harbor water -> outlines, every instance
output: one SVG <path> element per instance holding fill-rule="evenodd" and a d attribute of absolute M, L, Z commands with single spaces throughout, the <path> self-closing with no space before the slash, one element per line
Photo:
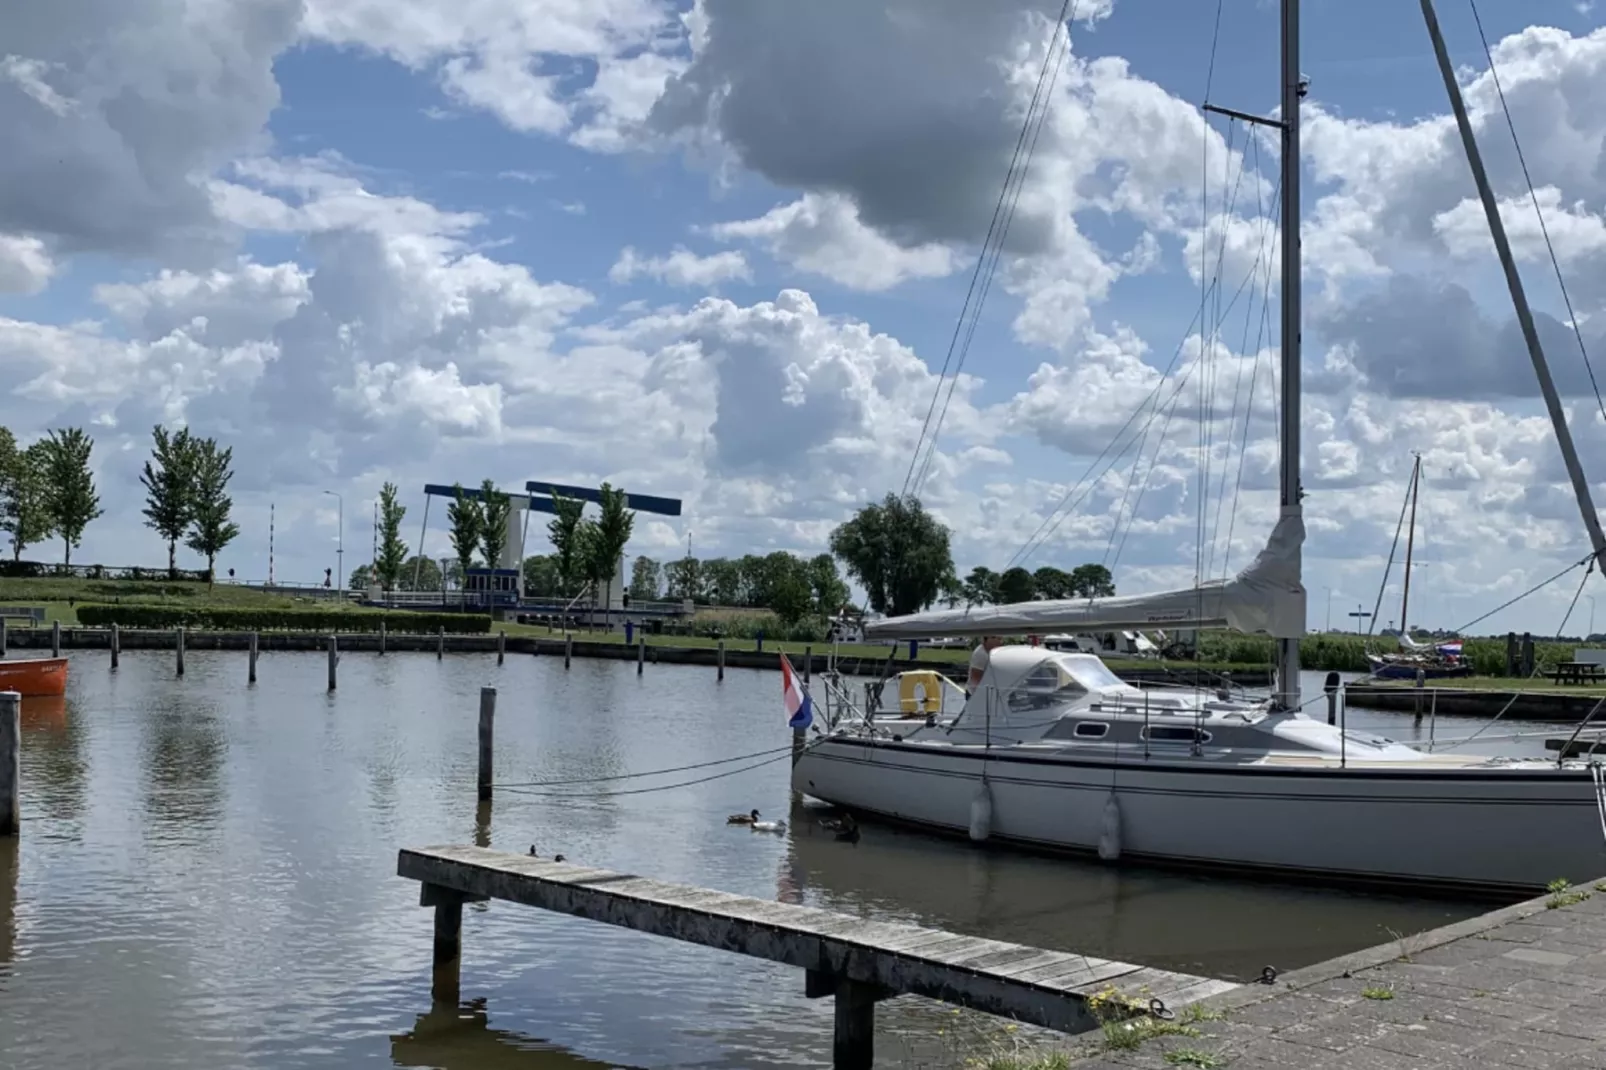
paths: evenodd
<path fill-rule="evenodd" d="M 75 653 L 66 700 L 26 700 L 23 715 L 23 836 L 0 842 L 0 1065 L 13 1070 L 68 1066 L 196 1068 L 393 1066 L 549 1070 L 565 1067 L 801 1067 L 830 1065 L 831 1001 L 805 1001 L 801 971 L 506 904 L 474 905 L 464 914 L 463 1007 L 430 1007 L 431 912 L 418 907 L 418 885 L 395 877 L 396 848 L 452 842 L 564 855 L 571 861 L 740 893 L 1207 975 L 1250 980 L 1267 964 L 1284 971 L 1479 913 L 1487 904 L 1391 897 L 1034 857 L 868 824 L 858 845 L 837 842 L 790 803 L 785 755 L 650 779 L 532 787 L 539 782 L 592 780 L 786 748 L 778 674 L 734 669 L 717 685 L 712 669 L 579 660 L 566 672 L 556 658 L 355 654 L 342 656 L 338 692 L 325 692 L 326 663 L 320 655 L 264 654 L 258 684 L 247 688 L 244 654 L 191 651 L 181 680 L 169 652 L 125 652 L 115 673 L 105 653 Z M 955 1016 L 940 1006 L 904 997 L 878 1010 L 880 1065 L 960 1066 Z M 495 803 L 475 804 L 478 689 L 497 686 Z M 1350 723 L 1408 741 L 1427 735 L 1410 717 L 1350 710 Z M 725 825 L 726 814 L 753 809 L 794 823 L 784 836 Z M 1538 750 L 1532 740 L 1469 743 L 1471 751 Z M 1470 734 L 1478 723 L 1437 719 L 1439 737 Z M 974 1022 L 979 1044 L 998 1023 Z M 1318 694 L 1322 676 L 1307 673 L 1307 693 Z"/>

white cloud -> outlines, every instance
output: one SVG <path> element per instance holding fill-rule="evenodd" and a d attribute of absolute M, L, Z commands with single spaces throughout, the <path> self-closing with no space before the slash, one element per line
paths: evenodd
<path fill-rule="evenodd" d="M 674 287 L 709 288 L 728 280 L 748 280 L 752 276 L 745 258 L 740 252 L 721 252 L 701 257 L 682 247 L 676 247 L 669 255 L 658 257 L 643 257 L 632 247 L 626 246 L 609 272 L 609 279 L 616 284 L 627 283 L 638 277 L 652 278 Z"/>
<path fill-rule="evenodd" d="M 45 243 L 37 237 L 4 234 L 0 232 L 0 293 L 34 294 L 43 290 L 54 276 L 58 266 L 51 257 Z"/>

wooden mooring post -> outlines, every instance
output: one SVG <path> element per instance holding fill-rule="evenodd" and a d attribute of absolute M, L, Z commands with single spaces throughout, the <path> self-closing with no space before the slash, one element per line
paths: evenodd
<path fill-rule="evenodd" d="M 332 633 L 327 637 L 327 670 L 328 674 L 327 689 L 331 693 L 337 690 L 338 645 L 336 635 Z"/>
<path fill-rule="evenodd" d="M 120 626 L 115 622 L 111 625 L 109 638 L 110 654 L 110 667 L 115 670 L 119 667 L 120 655 Z"/>
<path fill-rule="evenodd" d="M 497 662 L 498 666 L 502 666 L 505 662 L 506 642 L 506 634 L 504 630 L 498 632 L 497 641 Z"/>
<path fill-rule="evenodd" d="M 21 693 L 12 691 L 0 692 L 0 836 L 16 836 L 20 830 L 20 783 Z"/>
<path fill-rule="evenodd" d="M 722 638 L 718 643 L 717 656 L 717 674 L 716 678 L 718 682 L 722 682 L 725 675 L 725 642 Z"/>
<path fill-rule="evenodd" d="M 7 652 L 8 640 L 6 619 L 0 616 L 0 658 L 6 657 Z"/>
<path fill-rule="evenodd" d="M 257 671 L 259 640 L 258 632 L 253 630 L 248 636 L 248 684 L 254 684 L 257 680 Z"/>
<path fill-rule="evenodd" d="M 477 796 L 480 801 L 490 801 L 493 795 L 494 737 L 494 722 L 497 694 L 497 689 L 493 687 L 481 687 L 478 728 L 478 763 Z"/>
<path fill-rule="evenodd" d="M 497 899 L 803 968 L 805 996 L 836 998 L 833 1066 L 861 1070 L 873 1064 L 874 1005 L 881 999 L 910 993 L 1064 1032 L 1084 1032 L 1099 1025 L 1089 1000 L 1111 989 L 1169 1016 L 1196 1002 L 1237 989 L 1237 984 L 1068 953 L 965 936 L 898 923 L 876 922 L 819 909 L 678 885 L 572 864 L 466 846 L 400 850 L 397 875 L 421 882 L 420 904 L 434 908 L 433 997 L 456 1004 L 460 995 L 462 904 Z"/>
<path fill-rule="evenodd" d="M 573 639 L 572 634 L 565 632 L 564 666 L 565 670 L 570 669 L 571 665 L 573 650 Z"/>
<path fill-rule="evenodd" d="M 176 676 L 183 677 L 185 670 L 185 629 L 181 626 L 175 630 Z"/>
<path fill-rule="evenodd" d="M 812 646 L 810 645 L 805 647 L 803 658 L 802 676 L 804 686 L 807 687 L 811 681 L 811 672 L 813 656 L 812 651 Z"/>
<path fill-rule="evenodd" d="M 379 623 L 379 647 L 378 652 L 379 656 L 384 656 L 386 652 L 388 634 L 387 631 L 387 623 L 382 619 Z"/>
<path fill-rule="evenodd" d="M 52 658 L 58 658 L 61 656 L 61 627 L 59 619 L 52 622 Z"/>
<path fill-rule="evenodd" d="M 637 664 L 637 672 L 638 676 L 642 675 L 644 671 L 646 644 L 644 637 L 638 637 Z"/>
<path fill-rule="evenodd" d="M 440 660 L 444 658 L 445 640 L 445 632 L 444 625 L 438 627 L 437 644 L 437 659 Z"/>

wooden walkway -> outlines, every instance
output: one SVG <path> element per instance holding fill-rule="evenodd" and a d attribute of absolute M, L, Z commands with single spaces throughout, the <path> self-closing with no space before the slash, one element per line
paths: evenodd
<path fill-rule="evenodd" d="M 400 850 L 397 874 L 422 883 L 421 904 L 435 907 L 435 999 L 454 1002 L 458 999 L 462 903 L 470 901 L 503 900 L 804 968 L 806 995 L 836 997 L 834 1066 L 868 1068 L 873 1062 L 873 1004 L 898 994 L 914 994 L 1056 1030 L 1082 1033 L 1098 1024 L 1088 1005 L 1089 996 L 1110 988 L 1168 1012 L 1239 987 L 1227 982 L 901 924 L 870 921 L 838 913 L 467 846 Z"/>

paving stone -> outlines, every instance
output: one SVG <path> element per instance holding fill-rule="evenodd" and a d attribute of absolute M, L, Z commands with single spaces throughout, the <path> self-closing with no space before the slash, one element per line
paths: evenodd
<path fill-rule="evenodd" d="M 1562 967 L 1577 962 L 1581 957 L 1577 954 L 1565 953 L 1532 948 L 1525 946 L 1506 951 L 1501 958 L 1552 967 Z"/>

